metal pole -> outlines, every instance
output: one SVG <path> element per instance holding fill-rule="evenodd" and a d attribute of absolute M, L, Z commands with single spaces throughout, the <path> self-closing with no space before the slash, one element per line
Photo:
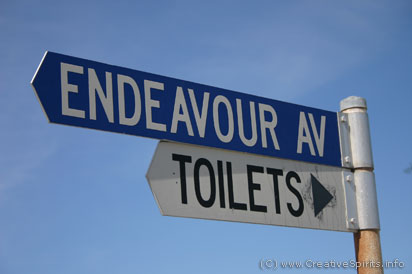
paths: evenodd
<path fill-rule="evenodd" d="M 357 270 L 359 274 L 383 274 L 383 265 L 379 232 L 380 226 L 375 181 L 370 135 L 369 124 L 366 101 L 364 98 L 352 96 L 341 101 L 340 106 L 342 115 L 347 115 L 347 118 L 341 119 L 348 122 L 349 130 L 349 140 L 352 158 L 348 161 L 348 156 L 342 155 L 346 162 L 351 161 L 351 165 L 354 171 L 354 180 L 356 191 L 356 197 L 358 217 L 359 231 L 354 234 L 355 249 L 357 265 L 360 267 Z"/>

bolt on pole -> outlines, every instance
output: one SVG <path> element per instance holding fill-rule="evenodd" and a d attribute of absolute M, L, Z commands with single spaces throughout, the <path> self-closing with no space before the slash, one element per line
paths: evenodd
<path fill-rule="evenodd" d="M 359 230 L 354 233 L 356 260 L 359 266 L 357 270 L 359 274 L 383 274 L 383 265 L 379 232 L 380 226 L 377 199 L 372 152 L 370 135 L 369 122 L 367 112 L 366 99 L 359 97 L 352 96 L 345 99 L 340 102 L 340 108 L 341 112 L 347 114 L 347 122 L 349 126 L 349 138 L 352 161 L 352 166 L 354 170 L 354 180 L 356 191 L 356 199 L 358 216 Z"/>

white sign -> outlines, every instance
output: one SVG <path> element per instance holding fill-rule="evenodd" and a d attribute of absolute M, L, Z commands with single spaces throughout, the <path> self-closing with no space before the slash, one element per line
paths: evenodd
<path fill-rule="evenodd" d="M 319 165 L 250 154 L 196 146 L 165 142 L 160 142 L 158 146 L 147 174 L 147 178 L 158 205 L 163 215 L 232 221 L 341 231 L 355 231 L 357 227 L 352 209 L 346 206 L 345 192 L 351 196 L 351 174 L 342 168 Z"/>

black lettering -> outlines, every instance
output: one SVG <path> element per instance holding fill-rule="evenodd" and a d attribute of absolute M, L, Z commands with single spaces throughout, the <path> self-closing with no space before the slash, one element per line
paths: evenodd
<path fill-rule="evenodd" d="M 225 201 L 224 184 L 224 178 L 222 161 L 218 160 L 217 162 L 218 168 L 218 176 L 219 190 L 220 206 L 221 208 L 225 208 Z"/>
<path fill-rule="evenodd" d="M 280 203 L 279 191 L 279 187 L 278 176 L 283 176 L 283 170 L 271 168 L 267 168 L 267 173 L 272 175 L 273 176 L 274 194 L 275 202 L 275 206 L 276 214 L 281 214 Z"/>
<path fill-rule="evenodd" d="M 194 180 L 195 192 L 197 199 L 202 206 L 207 208 L 211 207 L 214 203 L 216 196 L 216 185 L 214 171 L 212 165 L 208 160 L 204 158 L 200 158 L 195 162 L 194 171 Z M 210 181 L 210 196 L 208 200 L 204 200 L 202 196 L 201 197 L 200 184 L 200 176 L 199 172 L 201 166 L 206 166 L 207 170 L 208 169 Z"/>
<path fill-rule="evenodd" d="M 293 178 L 295 179 L 297 183 L 301 183 L 301 181 L 297 173 L 293 171 L 291 171 L 287 173 L 286 178 L 286 183 L 288 188 L 297 198 L 299 202 L 299 206 L 297 210 L 296 210 L 293 208 L 291 203 L 287 203 L 287 208 L 288 206 L 289 211 L 293 216 L 298 217 L 302 215 L 304 208 L 303 200 L 302 197 L 296 188 L 294 188 L 291 184 L 291 178 Z"/>
<path fill-rule="evenodd" d="M 257 205 L 255 203 L 254 195 L 253 191 L 256 190 L 261 190 L 261 188 L 260 184 L 253 183 L 253 173 L 264 173 L 264 168 L 260 166 L 248 165 L 247 164 L 247 169 L 248 187 L 249 195 L 250 207 L 251 211 L 266 212 L 267 212 L 267 206 Z"/>
<path fill-rule="evenodd" d="M 246 204 L 240 203 L 238 203 L 234 201 L 233 182 L 232 173 L 231 162 L 226 162 L 227 166 L 228 187 L 229 201 L 229 207 L 230 209 L 247 210 L 247 208 Z"/>
<path fill-rule="evenodd" d="M 186 180 L 186 176 L 185 163 L 191 163 L 192 161 L 191 157 L 189 156 L 176 154 L 172 154 L 172 157 L 173 161 L 177 161 L 179 162 L 180 176 L 181 188 L 181 192 L 182 204 L 187 204 L 187 193 Z"/>

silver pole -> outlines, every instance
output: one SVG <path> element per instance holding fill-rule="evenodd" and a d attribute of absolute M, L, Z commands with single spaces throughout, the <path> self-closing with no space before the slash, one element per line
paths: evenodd
<path fill-rule="evenodd" d="M 358 270 L 358 274 L 383 274 L 383 266 L 379 231 L 380 227 L 376 190 L 372 152 L 370 135 L 369 122 L 367 112 L 366 99 L 359 97 L 351 96 L 341 101 L 340 104 L 341 113 L 346 114 L 349 127 L 349 138 L 352 160 L 352 166 L 354 170 L 354 183 L 355 183 L 359 230 L 354 235 L 356 258 L 359 266 Z M 346 155 L 343 155 L 344 160 Z"/>

